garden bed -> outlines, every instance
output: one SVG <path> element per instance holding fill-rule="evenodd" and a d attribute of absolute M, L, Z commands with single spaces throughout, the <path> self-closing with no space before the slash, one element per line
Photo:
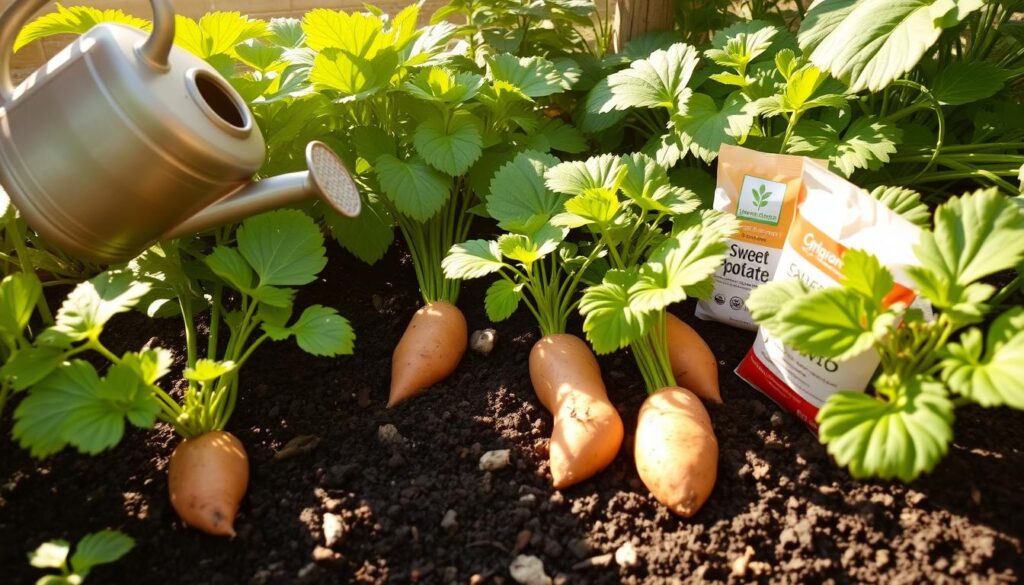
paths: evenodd
<path fill-rule="evenodd" d="M 544 438 L 550 434 L 551 418 L 536 399 L 529 383 L 526 358 L 539 333 L 526 311 L 497 326 L 499 341 L 489 358 L 470 353 L 450 380 L 391 410 L 385 409 L 391 353 L 419 299 L 408 257 L 397 247 L 377 266 L 367 267 L 331 244 L 329 265 L 318 283 L 303 290 L 298 303 L 338 306 L 358 331 L 356 356 L 318 360 L 290 344 L 266 344 L 243 372 L 239 407 L 229 426 L 249 451 L 252 475 L 233 539 L 215 538 L 185 527 L 167 501 L 166 461 L 179 439 L 165 426 L 157 432 L 132 430 L 116 449 L 89 459 L 68 451 L 39 463 L 9 440 L 0 449 L 0 574 L 4 583 L 31 583 L 42 574 L 25 563 L 25 553 L 55 537 L 74 539 L 102 527 L 118 528 L 137 539 L 137 546 L 121 563 L 93 571 L 96 583 L 246 583 L 511 582 L 507 567 L 518 553 L 538 556 L 555 583 L 747 582 L 1009 583 L 1024 574 L 1024 510 L 1019 501 L 1024 464 L 1024 412 L 973 407 L 960 409 L 950 453 L 933 473 L 912 484 L 856 481 L 836 466 L 806 428 L 730 373 L 752 343 L 753 334 L 693 319 L 691 303 L 674 310 L 700 331 L 719 357 L 724 405 L 709 405 L 721 449 L 716 490 L 695 519 L 679 519 L 653 500 L 633 470 L 630 435 L 644 394 L 640 377 L 628 355 L 617 354 L 601 362 L 609 393 L 626 421 L 627 440 L 615 462 L 598 477 L 560 493 L 550 487 Z M 106 342 L 117 353 L 151 340 L 176 351 L 179 379 L 184 343 L 178 320 L 151 321 L 135 314 L 117 318 Z M 472 330 L 490 326 L 483 311 L 483 282 L 464 287 L 461 303 Z M 493 449 L 511 449 L 511 466 L 491 473 L 478 470 L 479 455 Z M 281 461 L 274 457 L 288 441 L 305 434 L 320 439 L 315 449 Z M 332 550 L 324 547 L 323 514 L 337 514 L 343 529 Z M 628 541 L 635 545 L 637 564 L 621 568 L 610 554 Z M 0 425 L 9 434 L 10 407 Z"/>

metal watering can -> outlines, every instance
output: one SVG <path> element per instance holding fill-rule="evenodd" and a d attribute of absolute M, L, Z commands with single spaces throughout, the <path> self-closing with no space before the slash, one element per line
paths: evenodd
<path fill-rule="evenodd" d="M 95 26 L 15 88 L 10 75 L 11 56 L 18 31 L 47 0 L 16 0 L 0 17 L 0 181 L 29 225 L 52 243 L 77 256 L 100 263 L 127 262 L 155 241 L 195 233 L 233 220 L 317 196 L 338 212 L 351 217 L 359 215 L 360 201 L 356 185 L 339 157 L 322 142 L 311 142 L 305 151 L 309 170 L 251 182 L 265 158 L 265 142 L 244 100 L 212 66 L 183 49 L 174 47 L 175 15 L 169 0 L 150 0 L 154 17 L 151 35 L 130 26 L 106 23 Z"/>

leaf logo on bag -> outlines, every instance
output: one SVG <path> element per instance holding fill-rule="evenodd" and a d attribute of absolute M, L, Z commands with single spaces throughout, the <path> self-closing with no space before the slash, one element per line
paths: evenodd
<path fill-rule="evenodd" d="M 779 223 L 787 188 L 786 184 L 748 175 L 744 177 L 736 214 L 739 218 L 763 224 L 775 226 Z"/>

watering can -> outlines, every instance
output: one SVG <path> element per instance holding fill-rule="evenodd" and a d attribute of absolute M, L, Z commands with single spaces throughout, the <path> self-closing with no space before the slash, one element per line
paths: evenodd
<path fill-rule="evenodd" d="M 359 215 L 360 201 L 356 185 L 339 157 L 322 142 L 311 142 L 306 149 L 307 171 L 251 181 L 265 160 L 265 142 L 244 100 L 212 66 L 185 50 L 174 46 L 175 16 L 169 0 L 150 0 L 154 16 L 151 34 L 122 24 L 104 23 L 92 28 L 15 88 L 10 75 L 11 54 L 19 30 L 47 0 L 16 0 L 0 17 L 0 181 L 28 224 L 53 244 L 78 257 L 105 264 L 128 261 L 156 241 L 188 235 L 254 214 L 315 197 L 347 217 Z"/>

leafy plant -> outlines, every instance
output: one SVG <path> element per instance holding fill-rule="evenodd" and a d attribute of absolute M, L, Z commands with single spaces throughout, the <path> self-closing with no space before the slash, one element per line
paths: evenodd
<path fill-rule="evenodd" d="M 841 392 L 829 397 L 818 416 L 820 438 L 840 465 L 847 466 L 855 477 L 898 478 L 907 482 L 932 469 L 948 450 L 955 407 L 968 403 L 1024 409 L 1024 309 L 1017 305 L 996 316 L 986 329 L 980 326 L 996 307 L 996 288 L 984 282 L 988 276 L 1017 267 L 1024 259 L 1024 217 L 1016 203 L 990 189 L 951 199 L 935 211 L 933 232 L 924 232 L 914 251 L 921 265 L 907 269 L 918 293 L 940 311 L 936 318 L 928 321 L 920 310 L 885 301 L 894 283 L 893 276 L 874 256 L 852 249 L 843 256 L 844 282 L 838 287 L 809 291 L 797 280 L 785 280 L 758 287 L 747 301 L 752 315 L 768 332 L 802 353 L 840 360 L 874 349 L 881 358 L 881 367 L 873 382 L 873 393 Z"/>
<path fill-rule="evenodd" d="M 71 544 L 64 540 L 56 540 L 44 543 L 29 555 L 30 564 L 34 567 L 42 569 L 57 569 L 61 573 L 47 575 L 38 579 L 35 585 L 78 585 L 84 582 L 94 567 L 115 562 L 131 551 L 135 544 L 132 538 L 118 531 L 112 530 L 105 530 L 87 535 L 78 542 L 73 555 L 68 558 L 71 551 Z"/>
<path fill-rule="evenodd" d="M 577 254 L 577 245 L 566 241 L 570 228 L 551 224 L 552 219 L 564 211 L 565 196 L 554 192 L 546 186 L 544 177 L 547 170 L 560 162 L 552 156 L 529 151 L 518 155 L 495 173 L 486 204 L 488 213 L 506 232 L 494 240 L 472 240 L 453 246 L 443 263 L 446 277 L 456 279 L 470 279 L 496 274 L 499 278 L 486 291 L 485 308 L 491 321 L 500 322 L 510 317 L 522 303 L 534 315 L 544 336 L 565 332 L 568 319 L 578 304 L 577 293 L 582 277 L 603 252 L 603 247 L 594 246 L 585 257 Z"/>
<path fill-rule="evenodd" d="M 137 427 L 150 428 L 159 420 L 171 425 L 185 438 L 224 428 L 236 404 L 239 370 L 264 341 L 295 338 L 300 348 L 314 355 L 337 355 L 352 352 L 354 335 L 348 323 L 334 311 L 314 304 L 292 322 L 294 287 L 310 283 L 326 263 L 322 238 L 313 221 L 301 212 L 288 209 L 250 218 L 237 231 L 235 246 L 219 245 L 207 254 L 199 253 L 187 243 L 163 243 L 151 249 L 125 270 L 108 271 L 76 287 L 58 312 L 55 324 L 28 342 L 17 327 L 27 321 L 26 305 L 40 289 L 17 275 L 5 280 L 0 297 L 16 320 L 2 323 L 4 340 L 14 336 L 14 352 L 0 371 L 4 387 L 28 392 L 15 411 L 14 437 L 36 457 L 46 457 L 70 445 L 83 453 L 95 454 L 115 446 L 123 436 L 126 421 Z M 152 315 L 181 315 L 186 328 L 188 387 L 180 403 L 156 384 L 168 372 L 172 359 L 167 349 L 151 348 L 116 356 L 100 339 L 111 317 L 141 305 Z M 207 354 L 201 359 L 195 313 L 209 308 L 211 317 Z M 94 363 L 78 358 L 91 351 L 111 364 L 102 377 Z M 226 345 L 220 349 L 222 321 L 227 327 Z M 237 305 L 228 302 L 227 290 L 237 295 Z M 185 259 L 194 252 L 200 259 Z"/>
<path fill-rule="evenodd" d="M 692 297 L 710 294 L 709 279 L 726 254 L 725 239 L 735 230 L 735 219 L 717 212 L 694 213 L 700 203 L 691 191 L 671 185 L 666 172 L 655 160 L 641 153 L 622 157 L 604 155 L 577 162 L 568 162 L 555 166 L 546 173 L 546 183 L 549 189 L 566 197 L 565 212 L 552 217 L 552 225 L 574 228 L 586 227 L 595 237 L 590 245 L 608 255 L 605 269 L 583 293 L 578 309 L 585 317 L 583 329 L 596 354 L 605 354 L 630 346 L 649 392 L 675 385 L 667 347 L 665 310 L 669 305 Z"/>

